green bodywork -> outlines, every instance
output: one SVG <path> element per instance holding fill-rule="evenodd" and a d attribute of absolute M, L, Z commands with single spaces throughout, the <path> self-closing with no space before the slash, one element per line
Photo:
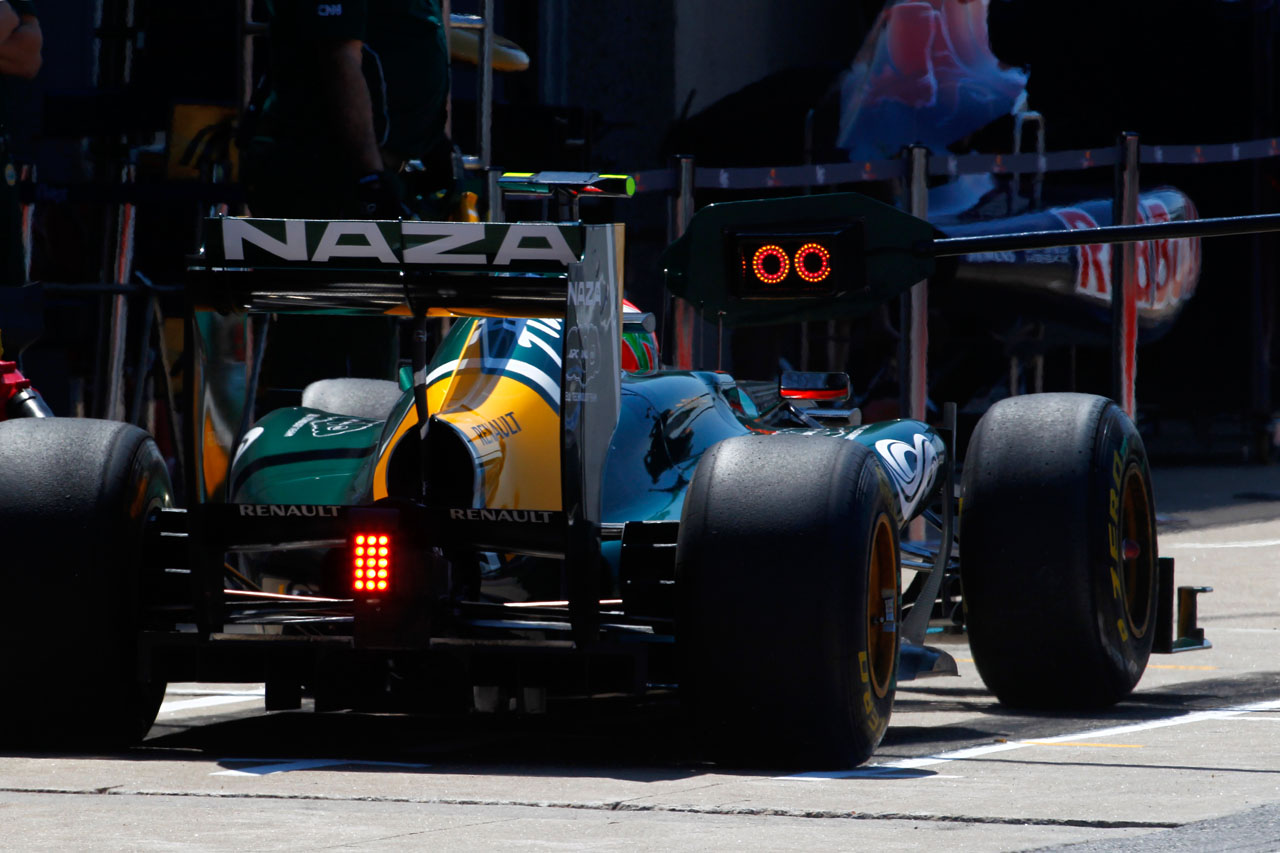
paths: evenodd
<path fill-rule="evenodd" d="M 363 503 L 371 491 L 372 468 L 379 448 L 386 440 L 387 421 L 336 415 L 309 408 L 292 407 L 274 411 L 259 421 L 242 442 L 231 472 L 230 495 L 236 503 L 347 505 Z M 407 394 L 400 407 L 411 405 L 411 397 Z"/>

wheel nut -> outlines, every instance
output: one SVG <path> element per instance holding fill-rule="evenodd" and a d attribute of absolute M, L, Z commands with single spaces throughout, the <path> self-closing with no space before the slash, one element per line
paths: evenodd
<path fill-rule="evenodd" d="M 1138 542 L 1130 539 L 1125 539 L 1122 545 L 1124 560 L 1133 560 L 1139 557 L 1141 553 L 1141 548 Z"/>

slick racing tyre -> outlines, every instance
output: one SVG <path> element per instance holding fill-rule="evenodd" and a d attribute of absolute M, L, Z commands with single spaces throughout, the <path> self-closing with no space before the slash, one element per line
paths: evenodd
<path fill-rule="evenodd" d="M 685 498 L 677 551 L 677 649 L 680 657 L 682 694 L 696 728 L 718 757 L 732 762 L 811 767 L 853 767 L 865 761 L 879 744 L 889 720 L 896 686 L 898 656 L 899 524 L 892 486 L 872 451 L 851 441 L 793 435 L 733 437 L 716 445 L 701 458 Z"/>
<path fill-rule="evenodd" d="M 1050 709 L 1102 707 L 1128 696 L 1142 675 L 1152 648 L 1157 610 L 1157 549 L 1153 498 L 1146 452 L 1133 422 L 1111 401 L 1091 395 L 1057 393 L 1021 396 L 1000 401 L 983 416 L 974 433 L 964 467 L 961 519 L 961 573 L 967 627 L 975 664 L 984 682 L 1005 705 Z"/>
<path fill-rule="evenodd" d="M 168 472 L 153 440 L 143 431 L 127 424 L 98 420 L 51 418 L 0 421 L 0 575 L 11 605 L 0 625 L 0 678 L 8 697 L 0 707 L 0 740 L 24 746 L 106 748 L 122 746 L 141 739 L 154 720 L 166 685 L 143 680 L 139 674 L 138 647 L 142 526 L 148 514 L 173 502 Z"/>

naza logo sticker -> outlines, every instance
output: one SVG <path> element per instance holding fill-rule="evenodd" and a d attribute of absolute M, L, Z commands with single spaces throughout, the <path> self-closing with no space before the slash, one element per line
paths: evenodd
<path fill-rule="evenodd" d="M 919 501 L 932 487 L 937 469 L 937 452 L 927 435 L 916 433 L 911 444 L 895 439 L 883 439 L 875 442 L 875 450 L 888 473 L 895 482 L 904 519 L 910 518 Z"/>
<path fill-rule="evenodd" d="M 570 301 L 574 306 L 592 306 L 601 304 L 603 300 L 601 291 L 602 283 L 599 279 L 573 282 L 569 284 L 568 293 Z"/>

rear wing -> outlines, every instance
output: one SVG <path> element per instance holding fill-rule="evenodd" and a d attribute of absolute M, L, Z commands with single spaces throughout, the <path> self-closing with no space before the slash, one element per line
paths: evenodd
<path fill-rule="evenodd" d="M 576 625 L 590 626 L 597 617 L 602 481 L 605 458 L 620 410 L 622 299 L 621 265 L 618 256 L 621 226 L 544 223 L 482 223 L 295 220 L 220 217 L 206 220 L 206 243 L 191 264 L 188 373 L 197 389 L 187 433 L 191 452 L 186 460 L 189 506 L 196 515 L 194 529 L 202 529 L 201 507 L 222 501 L 215 480 L 221 463 L 224 475 L 243 418 L 209 386 L 210 364 L 227 338 L 196 319 L 213 311 L 284 312 L 364 315 L 545 317 L 564 318 L 561 389 L 562 512 L 538 514 L 562 522 L 562 535 L 546 538 L 544 523 L 537 532 L 539 552 L 563 553 L 568 559 L 570 595 Z M 477 533 L 490 545 L 521 551 L 523 533 L 508 524 Z M 414 365 L 415 383 L 426 382 L 425 361 Z M 511 540 L 500 543 L 483 537 L 491 533 Z"/>

